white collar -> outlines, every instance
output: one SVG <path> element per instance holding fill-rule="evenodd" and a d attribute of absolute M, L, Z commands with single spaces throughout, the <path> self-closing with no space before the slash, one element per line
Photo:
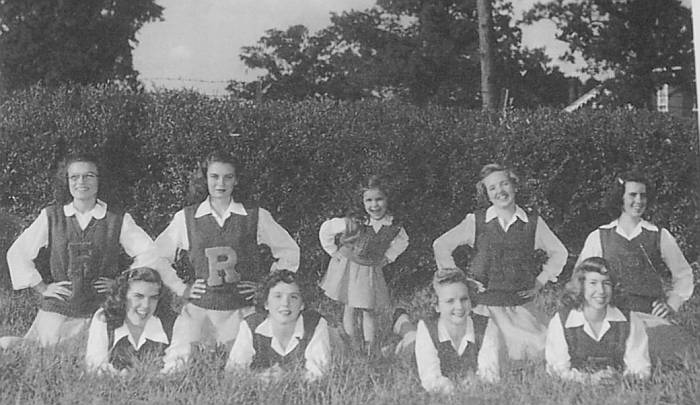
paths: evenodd
<path fill-rule="evenodd" d="M 487 223 L 497 217 L 499 223 L 506 232 L 512 224 L 513 225 L 519 218 L 523 223 L 528 223 L 528 217 L 524 210 L 520 207 L 516 205 L 515 212 L 513 216 L 507 223 L 501 218 L 497 216 L 496 209 L 494 206 L 490 206 L 486 211 L 485 216 L 485 222 Z"/>
<path fill-rule="evenodd" d="M 273 335 L 271 324 L 268 317 L 255 328 L 255 333 L 271 338 L 271 348 L 281 355 L 284 356 L 291 352 L 297 346 L 299 342 L 304 336 L 304 327 L 303 314 L 300 314 L 296 322 L 294 331 L 287 347 L 283 348 L 277 338 Z"/>
<path fill-rule="evenodd" d="M 475 341 L 475 335 L 472 317 L 468 315 L 467 318 L 465 335 L 464 336 L 459 343 L 459 347 L 455 348 L 460 356 L 463 353 L 467 346 L 469 342 L 474 343 Z M 454 344 L 451 339 L 448 331 L 442 320 L 439 317 L 437 322 L 438 342 L 450 342 L 454 348 Z"/>
<path fill-rule="evenodd" d="M 224 214 L 224 219 L 228 218 L 232 214 L 243 215 L 244 217 L 247 213 L 243 205 L 243 204 L 236 202 L 232 199 Z M 211 205 L 209 197 L 198 206 L 198 207 L 195 213 L 195 218 L 199 218 L 210 214 L 214 216 L 217 216 Z"/>
<path fill-rule="evenodd" d="M 390 215 L 385 215 L 385 216 L 378 220 L 370 217 L 369 218 L 366 223 L 366 224 L 370 226 L 376 231 L 378 231 L 383 226 L 391 226 L 393 223 L 393 217 Z"/>
<path fill-rule="evenodd" d="M 168 345 L 169 341 L 163 328 L 161 320 L 157 316 L 153 315 L 147 320 L 138 342 L 135 342 L 125 322 L 118 328 L 114 330 L 114 342 L 115 344 L 121 339 L 126 336 L 133 347 L 138 351 L 147 339 L 155 342 L 159 342 Z"/>
<path fill-rule="evenodd" d="M 625 316 L 616 306 L 608 305 L 601 330 L 598 336 L 595 335 L 589 323 L 585 318 L 582 310 L 572 308 L 565 322 L 565 328 L 574 328 L 582 326 L 584 331 L 592 338 L 599 342 L 601 339 L 610 328 L 610 322 L 624 322 L 629 320 Z"/>
<path fill-rule="evenodd" d="M 638 223 L 632 231 L 630 235 L 626 235 L 622 229 L 619 225 L 619 219 L 615 219 L 615 220 L 608 224 L 600 226 L 601 229 L 615 229 L 615 232 L 629 240 L 630 240 L 637 236 L 642 232 L 642 228 L 649 230 L 649 231 L 658 232 L 659 228 L 655 225 L 643 219 Z"/>
<path fill-rule="evenodd" d="M 107 208 L 107 204 L 101 200 L 97 199 L 96 204 L 93 209 L 83 214 L 83 213 L 78 212 L 72 202 L 69 203 L 63 206 L 63 212 L 66 217 L 75 216 L 87 216 L 92 217 L 99 220 L 104 218 L 106 214 Z"/>

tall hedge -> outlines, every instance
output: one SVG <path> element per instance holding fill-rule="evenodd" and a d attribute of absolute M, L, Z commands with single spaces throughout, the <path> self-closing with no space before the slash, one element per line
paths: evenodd
<path fill-rule="evenodd" d="M 649 211 L 650 219 L 670 230 L 691 262 L 698 257 L 700 226 L 698 211 L 698 143 L 696 122 L 645 111 L 587 111 L 573 114 L 550 110 L 510 111 L 506 116 L 430 106 L 419 107 L 398 102 L 365 101 L 348 104 L 331 101 L 279 102 L 254 105 L 212 98 L 186 91 L 135 93 L 112 87 L 69 87 L 53 90 L 37 87 L 3 100 L 0 109 L 0 207 L 27 225 L 51 199 L 51 178 L 59 158 L 69 151 L 94 149 L 104 157 L 113 176 L 101 180 L 113 203 L 125 207 L 152 236 L 162 231 L 175 211 L 183 207 L 189 174 L 199 158 L 214 148 L 233 150 L 245 165 L 240 192 L 260 202 L 295 238 L 302 248 L 302 271 L 316 279 L 324 270 L 326 259 L 316 238 L 321 221 L 359 204 L 358 184 L 371 173 L 382 173 L 393 179 L 392 209 L 403 222 L 412 242 L 410 248 L 387 273 L 393 284 L 409 285 L 434 269 L 431 242 L 478 206 L 474 186 L 481 166 L 491 161 L 508 162 L 525 180 L 519 204 L 538 210 L 573 254 L 577 254 L 588 232 L 613 218 L 603 205 L 605 191 L 619 173 L 633 165 L 647 169 L 657 190 L 657 202 Z"/>

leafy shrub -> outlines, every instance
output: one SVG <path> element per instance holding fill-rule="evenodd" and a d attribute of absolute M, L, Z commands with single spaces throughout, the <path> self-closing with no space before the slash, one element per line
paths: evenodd
<path fill-rule="evenodd" d="M 603 206 L 605 191 L 619 173 L 634 164 L 649 171 L 658 193 L 657 203 L 648 211 L 652 220 L 670 230 L 691 262 L 697 257 L 699 234 L 697 182 L 698 164 L 697 123 L 647 111 L 587 111 L 570 114 L 551 110 L 509 111 L 506 117 L 469 110 L 373 101 L 342 103 L 331 101 L 279 102 L 251 105 L 228 99 L 215 99 L 187 91 L 136 93 L 110 87 L 66 87 L 55 90 L 36 87 L 3 100 L 0 111 L 0 206 L 28 223 L 51 199 L 51 178 L 59 158 L 70 150 L 98 149 L 113 171 L 107 191 L 109 203 L 123 205 L 150 234 L 156 236 L 184 203 L 188 179 L 198 159 L 213 149 L 228 149 L 239 155 L 244 167 L 238 193 L 261 203 L 295 237 L 302 249 L 302 273 L 317 280 L 325 270 L 328 259 L 316 240 L 319 225 L 328 217 L 340 215 L 360 203 L 358 185 L 371 173 L 382 173 L 393 179 L 395 192 L 391 197 L 391 207 L 403 222 L 412 242 L 407 252 L 386 270 L 391 285 L 400 293 L 426 281 L 434 268 L 431 242 L 479 206 L 473 188 L 482 165 L 496 160 L 511 164 L 525 181 L 519 204 L 538 210 L 573 255 L 578 253 L 588 232 L 612 219 Z"/>

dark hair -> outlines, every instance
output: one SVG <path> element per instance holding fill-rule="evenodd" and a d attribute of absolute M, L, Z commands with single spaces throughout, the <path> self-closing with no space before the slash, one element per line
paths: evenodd
<path fill-rule="evenodd" d="M 478 290 L 476 283 L 465 274 L 461 269 L 455 268 L 451 268 L 447 269 L 439 269 L 434 273 L 432 283 L 432 303 L 434 307 L 438 303 L 437 291 L 438 287 L 458 283 L 462 283 L 467 287 L 470 300 L 475 296 Z"/>
<path fill-rule="evenodd" d="M 192 173 L 190 177 L 190 182 L 186 199 L 186 204 L 195 204 L 203 201 L 208 197 L 207 171 L 210 164 L 216 162 L 229 164 L 233 166 L 236 178 L 240 181 L 240 165 L 238 161 L 232 154 L 221 151 L 214 151 L 206 156 L 200 163 L 199 161 L 197 168 Z M 235 201 L 240 202 L 240 196 L 234 193 Z"/>
<path fill-rule="evenodd" d="M 517 192 L 519 188 L 520 182 L 519 176 L 514 171 L 508 167 L 497 163 L 489 163 L 480 169 L 480 180 L 475 184 L 478 203 L 489 204 L 490 201 L 488 196 L 488 192 L 484 183 L 484 179 L 493 173 L 502 171 L 505 172 L 508 177 L 513 184 L 516 191 Z"/>
<path fill-rule="evenodd" d="M 373 189 L 379 190 L 385 197 L 387 201 L 387 214 L 393 215 L 389 207 L 393 190 L 392 187 L 384 177 L 379 175 L 371 175 L 367 180 L 360 185 L 358 193 L 359 197 L 359 204 L 355 202 L 352 203 L 352 208 L 346 212 L 346 217 L 355 223 L 365 223 L 368 219 L 368 215 L 364 208 L 364 193 Z M 355 227 L 352 228 L 349 233 L 354 233 Z"/>
<path fill-rule="evenodd" d="M 67 173 L 71 164 L 78 162 L 92 163 L 96 166 L 98 174 L 98 197 L 104 200 L 102 196 L 104 190 L 108 189 L 104 185 L 101 179 L 105 174 L 105 172 L 99 159 L 93 155 L 85 153 L 81 154 L 74 154 L 68 155 L 59 162 L 54 178 L 54 188 L 53 192 L 55 201 L 59 204 L 67 204 L 73 200 L 69 187 L 69 183 Z"/>
<path fill-rule="evenodd" d="M 586 274 L 591 272 L 595 272 L 603 275 L 608 276 L 613 286 L 613 291 L 611 301 L 612 305 L 618 306 L 622 299 L 619 286 L 616 275 L 611 270 L 606 260 L 601 257 L 591 257 L 582 261 L 573 271 L 571 278 L 566 284 L 562 292 L 560 302 L 563 307 L 570 308 L 581 309 L 585 303 L 584 292 L 584 286 Z"/>
<path fill-rule="evenodd" d="M 614 182 L 608 190 L 605 203 L 607 209 L 613 217 L 618 217 L 621 213 L 623 203 L 623 199 L 625 191 L 626 183 L 631 182 L 644 184 L 646 188 L 647 200 L 647 207 L 653 200 L 655 195 L 652 185 L 646 176 L 640 171 L 635 169 L 622 174 L 614 179 Z"/>
<path fill-rule="evenodd" d="M 102 306 L 107 324 L 109 329 L 115 329 L 121 326 L 124 322 L 126 314 L 126 306 L 127 302 L 126 298 L 131 282 L 136 281 L 141 281 L 159 284 L 160 292 L 159 300 L 154 315 L 162 319 L 170 315 L 170 295 L 166 290 L 159 274 L 156 270 L 148 267 L 141 267 L 124 271 L 117 278 L 113 287 Z"/>
<path fill-rule="evenodd" d="M 302 302 L 306 305 L 309 298 L 307 294 L 308 289 L 300 279 L 298 274 L 289 270 L 275 270 L 267 276 L 258 289 L 255 296 L 255 303 L 258 310 L 262 312 L 266 312 L 264 307 L 269 295 L 270 290 L 280 283 L 292 284 L 296 284 L 299 288 L 301 294 Z"/>

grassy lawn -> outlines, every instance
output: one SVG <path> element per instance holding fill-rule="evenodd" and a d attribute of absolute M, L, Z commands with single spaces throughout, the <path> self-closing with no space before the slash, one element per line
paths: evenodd
<path fill-rule="evenodd" d="M 160 376 L 156 365 L 142 366 L 123 377 L 97 376 L 86 373 L 82 362 L 85 337 L 54 348 L 43 350 L 33 347 L 19 347 L 0 353 L 0 404 L 40 404 L 47 403 L 70 404 L 154 404 L 187 403 L 210 404 L 246 403 L 267 404 L 431 404 L 452 403 L 485 404 L 697 404 L 700 400 L 700 356 L 689 356 L 681 366 L 656 365 L 649 381 L 617 379 L 593 386 L 561 381 L 546 375 L 543 363 L 529 362 L 511 363 L 503 373 L 501 382 L 497 384 L 482 383 L 475 379 L 462 386 L 451 396 L 429 395 L 422 390 L 411 359 L 395 357 L 370 360 L 347 353 L 336 354 L 327 378 L 310 384 L 300 378 L 301 373 L 289 372 L 278 380 L 267 382 L 249 374 L 224 373 L 225 350 L 201 350 L 197 352 L 192 365 L 187 371 L 171 376 Z M 0 334 L 22 334 L 28 327 L 35 311 L 36 299 L 28 292 L 11 292 L 0 289 Z M 696 293 L 679 320 L 697 336 L 700 317 L 700 298 Z M 419 314 L 427 308 L 425 291 L 420 291 L 403 303 Z M 321 300 L 320 309 L 336 317 L 339 307 Z M 551 287 L 545 294 L 550 294 L 554 294 Z"/>

